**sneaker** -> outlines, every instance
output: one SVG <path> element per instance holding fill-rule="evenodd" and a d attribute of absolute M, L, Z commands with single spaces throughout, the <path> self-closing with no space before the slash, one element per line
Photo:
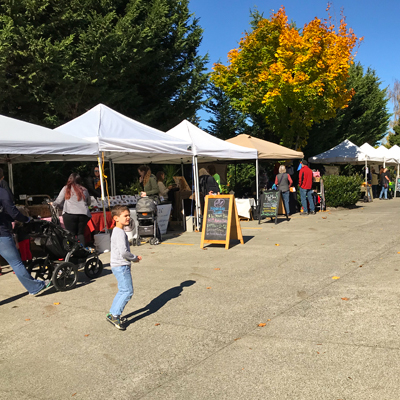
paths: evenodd
<path fill-rule="evenodd" d="M 317 213 L 315 211 L 311 211 L 310 213 L 311 215 L 315 215 Z"/>
<path fill-rule="evenodd" d="M 108 321 L 114 325 L 114 326 L 120 330 L 124 330 L 126 329 L 123 323 L 120 318 L 121 317 L 116 317 L 114 316 L 110 313 L 108 313 L 106 317 L 107 321 Z"/>
<path fill-rule="evenodd" d="M 52 285 L 52 281 L 50 280 L 46 280 L 44 281 L 45 285 L 40 291 L 34 294 L 36 296 L 40 294 L 40 293 L 48 288 Z"/>
<path fill-rule="evenodd" d="M 308 216 L 310 214 L 308 212 L 304 212 L 299 215 L 305 216 Z"/>

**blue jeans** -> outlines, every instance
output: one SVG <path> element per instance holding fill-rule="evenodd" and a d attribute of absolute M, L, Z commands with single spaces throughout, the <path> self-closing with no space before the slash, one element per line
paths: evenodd
<path fill-rule="evenodd" d="M 132 282 L 131 269 L 130 265 L 123 265 L 125 266 L 113 267 L 112 271 L 116 278 L 118 282 L 118 288 L 119 290 L 114 299 L 111 307 L 110 312 L 113 316 L 120 316 L 129 300 L 133 297 L 133 286 Z"/>
<path fill-rule="evenodd" d="M 306 189 L 300 188 L 301 204 L 302 202 L 303 209 L 305 213 L 309 212 L 313 212 L 315 211 L 314 202 L 312 194 L 312 189 Z M 307 203 L 307 199 L 308 199 L 310 210 L 308 211 Z"/>
<path fill-rule="evenodd" d="M 20 282 L 30 294 L 35 294 L 42 290 L 45 286 L 44 281 L 34 280 L 28 272 L 25 267 L 21 260 L 20 254 L 16 247 L 14 240 L 11 236 L 0 236 L 0 254 L 8 263 L 11 266 Z"/>
<path fill-rule="evenodd" d="M 285 191 L 287 192 L 281 192 L 282 197 L 284 202 L 285 208 L 285 210 L 286 214 L 290 214 L 289 201 L 289 197 L 290 191 Z"/>
<path fill-rule="evenodd" d="M 381 191 L 379 198 L 383 198 L 382 197 L 384 193 L 385 199 L 387 199 L 388 188 L 386 186 L 386 189 L 383 185 Z"/>

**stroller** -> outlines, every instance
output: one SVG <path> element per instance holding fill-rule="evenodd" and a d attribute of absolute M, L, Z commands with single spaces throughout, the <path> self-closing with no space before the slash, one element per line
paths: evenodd
<path fill-rule="evenodd" d="M 141 243 L 141 237 L 151 236 L 149 243 L 152 245 L 156 245 L 160 244 L 161 240 L 161 233 L 160 235 L 157 223 L 157 204 L 154 200 L 149 197 L 143 197 L 138 200 L 136 205 L 137 223 L 136 230 L 137 234 L 136 239 L 133 240 L 133 244 L 139 246 Z"/>
<path fill-rule="evenodd" d="M 42 248 L 46 256 L 42 258 L 37 258 L 31 261 L 27 266 L 28 271 L 34 279 L 51 279 L 54 286 L 57 290 L 62 291 L 70 290 L 76 286 L 78 279 L 78 269 L 84 266 L 85 273 L 89 279 L 94 279 L 101 275 L 104 266 L 98 257 L 98 253 L 92 249 L 83 247 L 79 241 L 68 231 L 62 228 L 56 212 L 53 206 L 49 205 L 52 216 L 52 221 L 35 220 L 31 225 L 31 229 L 30 236 L 34 238 L 36 243 Z"/>

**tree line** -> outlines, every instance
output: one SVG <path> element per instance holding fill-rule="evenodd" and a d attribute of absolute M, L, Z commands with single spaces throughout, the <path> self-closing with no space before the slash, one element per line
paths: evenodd
<path fill-rule="evenodd" d="M 338 27 L 334 28 L 329 12 L 326 20 L 316 18 L 300 29 L 294 22 L 289 22 L 284 8 L 268 17 L 252 10 L 249 30 L 239 42 L 239 47 L 228 53 L 228 64 L 216 63 L 211 73 L 206 72 L 207 54 L 198 54 L 203 32 L 198 18 L 190 12 L 189 0 L 5 0 L 0 3 L 0 114 L 54 128 L 78 116 L 99 103 L 104 103 L 119 112 L 141 122 L 165 131 L 186 119 L 196 122 L 215 136 L 226 139 L 242 132 L 301 150 L 308 156 L 327 150 L 347 138 L 358 145 L 367 142 L 373 145 L 387 134 L 390 117 L 387 106 L 390 97 L 399 101 L 399 90 L 380 89 L 381 81 L 374 70 L 355 63 L 355 51 L 362 41 L 348 26 L 343 15 Z M 397 113 L 388 142 L 400 143 Z M 198 121 L 197 112 L 203 108 L 210 116 L 207 121 Z M 55 176 L 61 169 L 43 166 L 40 171 Z M 23 174 L 23 167 L 15 169 L 17 174 Z M 23 185 L 33 185 L 28 178 Z M 73 164 L 72 168 L 89 168 Z"/>

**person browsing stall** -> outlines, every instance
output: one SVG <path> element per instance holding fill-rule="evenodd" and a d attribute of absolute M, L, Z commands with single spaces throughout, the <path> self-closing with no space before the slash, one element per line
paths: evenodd
<path fill-rule="evenodd" d="M 388 189 L 390 181 L 390 174 L 387 168 L 383 168 L 383 169 L 380 176 L 380 181 L 382 189 L 380 194 L 379 199 L 382 199 L 383 193 L 385 197 L 385 200 L 387 200 Z"/>
<path fill-rule="evenodd" d="M 118 292 L 115 297 L 109 312 L 105 318 L 121 331 L 126 329 L 121 319 L 121 315 L 126 305 L 133 296 L 133 287 L 131 271 L 131 262 L 138 262 L 143 258 L 140 256 L 136 256 L 131 253 L 127 236 L 123 228 L 129 225 L 130 221 L 130 212 L 127 206 L 118 205 L 112 208 L 112 217 L 116 225 L 112 232 L 111 241 L 111 250 L 110 265 L 113 273 L 118 282 Z"/>
<path fill-rule="evenodd" d="M 299 185 L 300 189 L 301 201 L 303 208 L 303 215 L 305 216 L 309 214 L 315 214 L 315 208 L 312 193 L 312 185 L 313 177 L 312 170 L 308 166 L 308 162 L 303 159 L 300 165 L 302 166 L 299 173 Z M 309 210 L 307 204 L 307 198 L 309 205 Z"/>
<path fill-rule="evenodd" d="M 151 197 L 158 198 L 159 188 L 156 178 L 151 172 L 150 168 L 145 165 L 143 165 L 138 168 L 138 172 L 140 176 L 139 180 L 143 185 L 143 192 L 141 192 L 141 197 L 145 197 L 146 196 Z"/>
<path fill-rule="evenodd" d="M 57 208 L 63 208 L 63 219 L 65 227 L 70 233 L 77 237 L 80 243 L 85 247 L 85 240 L 84 233 L 87 224 L 91 218 L 91 214 L 88 207 L 91 203 L 91 198 L 87 189 L 82 186 L 80 176 L 76 173 L 72 173 L 69 177 L 67 183 L 60 192 L 56 200 L 52 204 Z"/>
<path fill-rule="evenodd" d="M 282 164 L 279 168 L 279 172 L 275 179 L 275 184 L 278 188 L 282 195 L 283 200 L 285 205 L 285 210 L 288 216 L 291 216 L 289 204 L 290 187 L 292 186 L 293 182 L 290 176 L 286 171 L 286 167 Z"/>
<path fill-rule="evenodd" d="M 87 188 L 90 195 L 96 198 L 101 198 L 101 186 L 100 171 L 99 166 L 97 166 L 93 168 L 91 176 L 86 179 L 85 182 Z"/>
<path fill-rule="evenodd" d="M 5 189 L 0 188 L 0 254 L 12 268 L 20 282 L 31 295 L 36 295 L 51 285 L 51 281 L 49 280 L 42 281 L 33 279 L 26 269 L 21 259 L 20 253 L 18 251 L 12 235 L 12 223 L 14 220 L 27 223 L 31 220 L 31 218 L 22 214 L 16 207 L 9 194 Z"/>

